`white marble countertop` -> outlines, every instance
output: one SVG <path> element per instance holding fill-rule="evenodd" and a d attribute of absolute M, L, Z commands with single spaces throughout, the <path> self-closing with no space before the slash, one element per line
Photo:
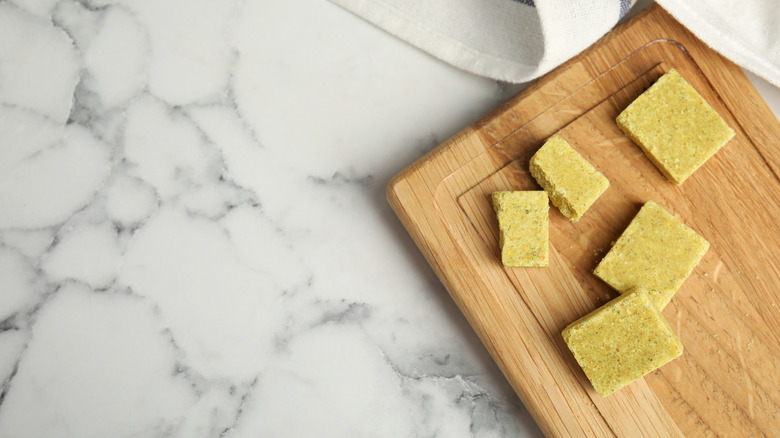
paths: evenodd
<path fill-rule="evenodd" d="M 541 436 L 539 431 L 389 208 L 383 190 L 388 179 L 412 161 L 499 104 L 519 89 L 455 70 L 324 1 L 207 0 L 0 0 L 0 437 L 357 437 L 482 437 Z M 777 114 L 780 107 L 780 91 L 752 78 Z"/>

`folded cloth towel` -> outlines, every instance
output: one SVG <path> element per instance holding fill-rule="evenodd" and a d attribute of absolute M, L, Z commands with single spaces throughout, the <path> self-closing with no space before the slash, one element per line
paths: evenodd
<path fill-rule="evenodd" d="M 765 79 L 780 88 L 780 3 L 776 0 L 751 0 L 745 1 L 723 0 L 704 0 L 700 1 L 680 0 L 656 0 L 659 4 L 703 41 L 715 50 L 744 68 Z"/>
<path fill-rule="evenodd" d="M 396 36 L 455 66 L 478 75 L 509 82 L 525 82 L 541 76 L 588 47 L 609 30 L 627 13 L 637 0 L 331 0 Z M 725 56 L 780 87 L 780 11 L 775 0 L 752 0 L 744 2 L 731 0 L 657 0 L 660 4 L 704 41 Z"/>

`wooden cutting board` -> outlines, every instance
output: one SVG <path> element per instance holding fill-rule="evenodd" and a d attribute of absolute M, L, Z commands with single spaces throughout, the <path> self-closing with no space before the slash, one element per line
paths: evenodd
<path fill-rule="evenodd" d="M 780 436 L 780 149 L 780 124 L 740 69 L 705 46 L 660 7 L 652 6 L 476 123 L 467 128 L 404 170 L 388 184 L 388 197 L 393 208 L 475 331 L 547 436 L 662 436 L 679 435 Z M 710 241 L 712 247 L 663 312 L 685 346 L 685 355 L 607 398 L 598 397 L 559 335 L 565 326 L 617 295 L 591 272 L 646 200 L 654 200 Z M 528 160 L 548 136 L 558 131 L 611 181 L 609 188 L 578 223 L 572 223 L 553 207 L 550 211 L 550 266 L 546 268 L 505 268 L 500 264 L 497 225 L 488 197 L 495 190 L 540 190 L 528 172 Z M 664 72 L 673 66 L 702 94 L 736 132 L 736 136 L 679 188 L 667 181 L 636 145 L 621 134 L 614 121 L 617 114 Z"/>

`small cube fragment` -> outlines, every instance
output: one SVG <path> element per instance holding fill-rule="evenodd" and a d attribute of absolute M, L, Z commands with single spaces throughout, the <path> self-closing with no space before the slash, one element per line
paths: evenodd
<path fill-rule="evenodd" d="M 691 85 L 675 69 L 671 69 L 628 106 L 617 118 L 617 123 L 621 130 L 634 142 L 639 145 L 648 157 L 668 179 L 678 185 L 682 183 L 735 135 L 734 131 L 729 127 L 723 119 Z"/>
<path fill-rule="evenodd" d="M 596 275 L 621 293 L 625 293 L 639 287 L 648 289 L 658 309 L 663 309 L 708 250 L 709 242 L 690 228 L 674 217 L 653 201 L 648 201 L 640 210 L 594 271 Z"/>
<path fill-rule="evenodd" d="M 535 179 L 547 192 L 553 204 L 567 217 L 573 221 L 577 221 L 609 186 L 609 181 L 583 157 L 569 145 L 568 141 L 557 135 L 553 135 L 534 155 L 530 161 L 530 172 Z"/>
<path fill-rule="evenodd" d="M 639 289 L 616 298 L 582 318 L 569 325 L 562 333 L 565 342 L 597 392 L 604 397 L 620 389 L 681 355 L 683 351 L 682 344 L 673 331 L 668 322 L 655 306 L 650 295 L 645 290 Z"/>
<path fill-rule="evenodd" d="M 498 218 L 500 237 L 501 256 L 503 265 L 509 267 L 548 267 L 548 261 L 549 219 L 548 221 L 549 203 L 547 193 L 543 191 L 501 191 L 492 193 L 493 206 Z"/>

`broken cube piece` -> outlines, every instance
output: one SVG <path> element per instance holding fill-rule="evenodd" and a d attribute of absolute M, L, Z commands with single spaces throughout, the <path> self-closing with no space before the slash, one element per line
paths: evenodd
<path fill-rule="evenodd" d="M 547 193 L 543 191 L 501 191 L 492 193 L 493 206 L 498 218 L 500 237 L 501 258 L 504 266 L 511 267 L 548 267 L 548 257 L 549 221 L 548 219 L 549 203 Z"/>
<path fill-rule="evenodd" d="M 710 245 L 703 237 L 674 217 L 653 201 L 648 201 L 640 210 L 594 271 L 595 275 L 623 294 L 638 287 L 648 289 L 659 310 L 664 308 L 707 251 Z"/>
<path fill-rule="evenodd" d="M 577 221 L 609 186 L 609 181 L 584 158 L 569 145 L 562 137 L 555 135 L 548 139 L 530 160 L 530 172 L 535 179 L 547 192 L 553 204 L 567 217 L 573 221 Z"/>
<path fill-rule="evenodd" d="M 723 119 L 691 85 L 675 70 L 671 69 L 635 100 L 617 117 L 617 125 L 631 140 L 638 144 L 649 158 L 668 179 L 679 186 L 684 181 L 732 138 L 735 134 Z"/>
<path fill-rule="evenodd" d="M 582 318 L 569 325 L 562 333 L 565 342 L 597 392 L 604 397 L 616 391 L 683 354 L 683 346 L 664 317 L 655 306 L 649 293 L 643 290 L 636 290 L 616 298 Z"/>

